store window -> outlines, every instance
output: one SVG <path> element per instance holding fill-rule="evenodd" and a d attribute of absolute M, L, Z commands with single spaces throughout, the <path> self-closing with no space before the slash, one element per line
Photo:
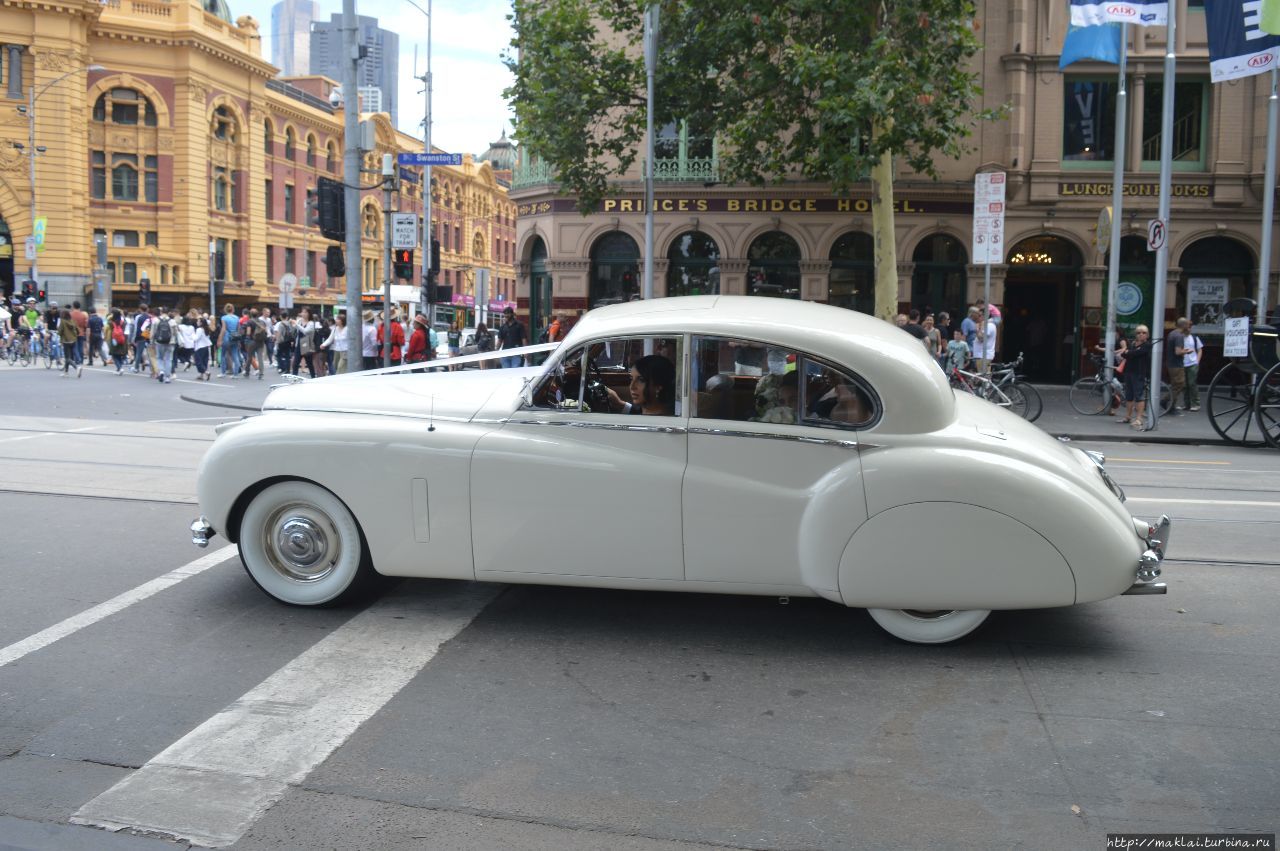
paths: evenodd
<path fill-rule="evenodd" d="M 1180 261 L 1183 285 L 1178 288 L 1177 312 L 1190 318 L 1200 334 L 1220 334 L 1224 331 L 1222 303 L 1230 299 L 1240 297 L 1257 298 L 1257 267 L 1252 250 L 1232 238 L 1215 236 L 1195 241 L 1183 252 Z M 1269 305 L 1276 305 L 1276 291 L 1273 286 L 1267 300 Z"/>
<path fill-rule="evenodd" d="M 638 271 L 640 252 L 634 239 L 622 231 L 612 231 L 597 239 L 590 252 L 589 302 L 590 308 L 625 302 L 639 296 Z"/>
<path fill-rule="evenodd" d="M 780 231 L 773 231 L 756 238 L 751 244 L 748 250 L 747 282 L 749 295 L 800 299 L 800 263 L 801 256 L 800 247 L 792 237 Z"/>
<path fill-rule="evenodd" d="M 709 294 L 718 294 L 720 290 L 719 248 L 714 239 L 701 231 L 688 231 L 676 237 L 668 250 L 667 297 Z"/>
<path fill-rule="evenodd" d="M 1115 79 L 1093 79 L 1067 76 L 1064 80 L 1064 102 L 1062 156 L 1063 162 L 1110 166 L 1114 157 L 1114 144 L 1117 83 Z"/>
<path fill-rule="evenodd" d="M 874 315 L 875 298 L 874 285 L 874 258 L 872 237 L 866 233 L 851 232 L 838 237 L 830 252 L 831 268 L 829 273 L 828 302 L 833 305 Z"/>

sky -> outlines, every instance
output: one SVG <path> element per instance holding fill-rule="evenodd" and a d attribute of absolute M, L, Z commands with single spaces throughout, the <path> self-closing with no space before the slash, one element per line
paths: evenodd
<path fill-rule="evenodd" d="M 432 0 L 433 25 L 432 32 L 432 143 L 437 149 L 460 153 L 482 153 L 504 130 L 511 135 L 510 110 L 501 93 L 513 80 L 500 60 L 511 39 L 510 21 L 505 20 L 511 9 L 511 0 Z M 378 18 L 379 27 L 399 34 L 398 126 L 402 131 L 421 138 L 425 103 L 422 81 L 414 79 L 414 49 L 416 44 L 419 76 L 426 70 L 427 16 L 405 0 L 356 0 L 356 14 Z M 271 61 L 271 9 L 277 0 L 228 0 L 232 19 L 247 14 L 258 20 L 263 41 L 263 58 Z M 342 11 L 342 0 L 320 0 L 318 19 L 326 21 Z M 414 0 L 425 10 L 428 0 Z"/>

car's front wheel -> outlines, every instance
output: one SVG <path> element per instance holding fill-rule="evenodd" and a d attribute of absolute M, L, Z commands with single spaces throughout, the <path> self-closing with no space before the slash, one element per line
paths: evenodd
<path fill-rule="evenodd" d="M 944 610 L 930 611 L 869 608 L 868 612 L 880 627 L 898 639 L 911 643 L 930 644 L 940 644 L 955 641 L 971 633 L 986 620 L 991 610 Z"/>
<path fill-rule="evenodd" d="M 345 505 L 331 492 L 309 482 L 289 481 L 271 485 L 256 495 L 244 513 L 239 532 L 239 552 L 246 570 L 255 583 L 269 595 L 284 603 L 301 606 L 316 606 L 341 602 L 363 587 L 373 574 L 357 522 Z"/>

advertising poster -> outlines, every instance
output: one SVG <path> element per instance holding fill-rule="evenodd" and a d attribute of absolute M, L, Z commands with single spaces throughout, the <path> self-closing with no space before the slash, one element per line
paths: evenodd
<path fill-rule="evenodd" d="M 1228 297 L 1228 278 L 1190 278 L 1188 282 L 1187 315 L 1195 327 L 1196 332 L 1203 335 L 1221 335 L 1224 331 L 1224 315 L 1223 306 Z"/>

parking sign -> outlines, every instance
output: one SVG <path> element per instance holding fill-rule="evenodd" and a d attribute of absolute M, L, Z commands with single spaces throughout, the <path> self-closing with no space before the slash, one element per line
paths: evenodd
<path fill-rule="evenodd" d="M 975 174 L 972 257 L 975 265 L 1002 264 L 1004 250 L 1005 198 L 1006 176 L 1003 172 Z"/>

